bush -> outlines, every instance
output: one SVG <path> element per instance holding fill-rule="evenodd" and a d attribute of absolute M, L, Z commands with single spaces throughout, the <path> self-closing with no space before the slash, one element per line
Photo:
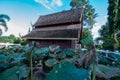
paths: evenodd
<path fill-rule="evenodd" d="M 115 46 L 116 42 L 113 38 L 109 38 L 105 40 L 102 46 L 103 46 L 103 49 L 114 51 L 115 50 Z"/>

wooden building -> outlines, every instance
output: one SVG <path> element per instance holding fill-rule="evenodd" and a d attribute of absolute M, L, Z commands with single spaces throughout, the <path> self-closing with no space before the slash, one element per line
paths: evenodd
<path fill-rule="evenodd" d="M 62 48 L 70 48 L 75 49 L 76 44 L 79 38 L 80 38 L 82 27 L 82 21 L 83 23 L 82 16 L 82 9 L 80 8 L 76 9 L 73 9 L 66 11 L 59 12 L 55 13 L 42 16 L 39 17 L 39 18 L 34 25 L 35 27 L 35 29 L 31 31 L 31 32 L 24 36 L 24 38 L 28 39 L 30 41 L 35 41 L 40 42 L 40 47 L 44 47 L 52 45 L 58 45 Z"/>

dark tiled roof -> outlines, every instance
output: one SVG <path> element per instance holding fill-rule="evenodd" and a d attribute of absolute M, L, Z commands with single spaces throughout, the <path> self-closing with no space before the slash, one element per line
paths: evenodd
<path fill-rule="evenodd" d="M 72 9 L 67 11 L 64 11 L 52 14 L 41 16 L 39 18 L 35 24 L 33 25 L 37 27 L 39 26 L 39 27 L 43 26 L 47 26 L 59 24 L 71 23 L 80 22 L 81 12 L 82 9 L 80 8 L 76 9 Z"/>
<path fill-rule="evenodd" d="M 69 40 L 73 39 L 77 39 L 78 35 L 78 29 L 66 29 L 62 30 L 52 30 L 42 31 L 38 31 L 34 30 L 22 38 L 33 39 L 69 39 Z"/>

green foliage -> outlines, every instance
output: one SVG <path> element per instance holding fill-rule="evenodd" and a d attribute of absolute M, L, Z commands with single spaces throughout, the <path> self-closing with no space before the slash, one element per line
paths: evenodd
<path fill-rule="evenodd" d="M 8 15 L 4 14 L 0 14 L 0 25 L 2 25 L 5 29 L 6 32 L 8 29 L 7 25 L 6 20 L 9 21 L 10 19 L 10 17 Z M 2 30 L 0 29 L 1 30 L 0 37 L 2 34 Z"/>
<path fill-rule="evenodd" d="M 105 39 L 105 40 L 103 44 L 103 49 L 114 51 L 114 49 L 116 41 L 112 38 L 109 38 Z"/>
<path fill-rule="evenodd" d="M 104 37 L 102 38 L 101 36 L 101 40 L 103 41 L 103 44 L 101 45 L 103 49 L 108 50 L 114 51 L 118 49 L 119 47 L 119 40 L 117 38 L 111 37 Z"/>
<path fill-rule="evenodd" d="M 99 31 L 100 36 L 103 37 L 108 37 L 109 35 L 109 27 L 107 22 L 105 25 L 103 25 Z"/>
<path fill-rule="evenodd" d="M 21 56 L 23 56 L 23 53 L 19 54 L 21 53 L 13 53 L 15 54 L 3 55 L 5 54 L 0 54 L 0 62 L 4 63 L 8 63 L 6 62 L 10 63 L 14 61 L 16 62 L 20 62 L 25 58 Z"/>
<path fill-rule="evenodd" d="M 20 79 L 28 77 L 28 72 L 25 67 L 26 66 L 16 66 L 14 67 L 13 67 L 4 71 L 5 72 L 0 73 L 0 80 L 18 80 L 18 75 Z"/>
<path fill-rule="evenodd" d="M 60 47 L 61 46 L 51 45 L 53 46 L 49 46 L 50 52 L 54 53 L 56 53 L 54 54 L 59 53 L 60 50 L 61 52 Z"/>
<path fill-rule="evenodd" d="M 87 70 L 82 68 L 77 68 L 74 64 L 74 62 L 84 55 L 84 54 L 89 51 L 85 50 L 87 51 L 78 51 L 74 52 L 73 50 L 69 49 L 62 49 L 59 47 L 55 46 L 52 48 L 49 47 L 41 48 L 34 47 L 34 50 L 33 47 L 34 46 L 24 47 L 20 47 L 16 46 L 18 47 L 9 47 L 4 49 L 0 49 L 0 80 L 4 80 L 8 79 L 11 80 L 11 76 L 10 78 L 8 73 L 8 75 L 5 75 L 9 70 L 14 73 L 9 74 L 15 78 L 14 80 L 16 80 L 16 73 L 21 72 L 22 75 L 22 72 L 17 68 L 15 68 L 17 70 L 13 71 L 11 71 L 11 69 L 14 70 L 14 68 L 15 67 L 20 67 L 24 69 L 28 68 L 28 73 L 30 70 L 30 59 L 31 49 L 32 51 L 32 55 L 33 71 L 33 75 L 35 70 L 36 73 L 38 70 L 38 68 L 35 68 L 38 65 L 38 66 L 41 72 L 42 70 L 44 73 L 44 69 L 46 71 L 48 75 L 46 79 L 47 80 L 58 80 L 60 77 L 60 80 L 83 80 L 89 77 L 90 77 L 89 72 L 91 70 Z M 104 56 L 100 53 L 98 51 L 98 56 L 99 64 L 110 66 L 116 68 L 120 68 L 120 55 L 114 54 L 115 53 L 111 53 L 107 56 L 110 58 L 108 58 Z M 3 76 L 9 76 L 5 78 L 7 79 L 2 79 L 5 77 Z M 112 78 L 116 78 L 116 76 L 112 76 L 114 77 L 109 77 Z M 39 65 L 39 61 L 41 61 L 41 65 Z M 25 65 L 26 66 L 21 66 L 21 65 Z M 40 66 L 42 65 L 42 67 Z M 25 77 L 24 75 L 23 77 Z M 30 74 L 29 75 L 30 77 Z"/>
<path fill-rule="evenodd" d="M 108 8 L 108 22 L 104 25 L 102 27 L 99 31 L 101 36 L 102 37 L 104 42 L 103 47 L 104 49 L 115 50 L 119 48 L 119 43 L 117 39 L 114 35 L 120 30 L 120 16 L 119 18 L 120 14 L 119 16 L 120 12 L 119 14 L 120 10 L 120 4 L 119 6 L 120 2 L 119 0 L 108 0 L 109 5 Z"/>
<path fill-rule="evenodd" d="M 90 6 L 90 2 L 87 0 L 71 0 L 70 5 L 72 8 L 72 9 L 79 8 L 83 7 L 86 3 L 88 5 L 85 6 L 84 13 L 84 25 L 85 25 L 89 28 L 91 29 L 95 23 L 96 22 L 95 19 L 97 17 L 97 13 L 96 15 L 95 10 L 91 4 Z"/>
<path fill-rule="evenodd" d="M 85 28 L 83 29 L 82 38 L 86 38 L 87 36 L 91 34 L 92 33 L 88 30 L 90 29 Z"/>
<path fill-rule="evenodd" d="M 63 59 L 66 58 L 66 54 L 64 53 L 60 53 L 59 55 L 58 53 L 56 57 L 59 59 Z"/>
<path fill-rule="evenodd" d="M 16 54 L 12 54 L 10 57 L 11 60 L 14 61 L 19 62 L 23 60 L 25 58 L 21 56 L 25 55 L 21 53 L 14 53 Z"/>
<path fill-rule="evenodd" d="M 104 74 L 104 78 L 109 79 L 113 77 L 119 77 L 120 75 L 120 69 L 118 68 L 109 67 L 102 65 L 98 65 L 97 70 L 98 73 L 103 74 Z M 98 76 L 99 76 L 99 75 L 98 74 Z"/>
<path fill-rule="evenodd" d="M 21 41 L 21 45 L 25 46 L 26 45 L 27 45 L 29 41 L 26 39 L 22 39 Z"/>
<path fill-rule="evenodd" d="M 1 36 L 0 38 L 0 42 L 5 42 L 16 43 L 20 43 L 21 42 L 20 38 L 16 37 L 15 36 L 11 34 L 10 36 Z"/>
<path fill-rule="evenodd" d="M 6 61 L 10 58 L 9 57 L 4 55 L 5 54 L 0 54 L 0 61 Z"/>
<path fill-rule="evenodd" d="M 119 63 L 120 57 L 120 55 L 116 54 L 111 52 L 110 54 L 109 52 L 107 57 L 105 52 L 103 53 L 99 53 L 98 51 L 98 60 L 99 64 L 107 65 L 117 67 L 119 68 L 120 62 Z"/>
<path fill-rule="evenodd" d="M 42 55 L 47 56 L 50 51 L 49 48 L 45 47 L 43 48 L 39 48 L 41 49 L 37 48 L 35 51 L 35 53 L 38 54 L 44 54 Z"/>
<path fill-rule="evenodd" d="M 21 42 L 20 38 L 16 38 L 14 39 L 14 43 L 18 44 L 16 43 L 21 43 Z"/>
<path fill-rule="evenodd" d="M 120 2 L 119 0 L 108 0 L 108 5 L 109 3 L 108 8 L 108 20 L 105 25 L 103 25 L 99 32 L 100 32 L 100 34 L 102 38 L 103 42 L 104 40 L 103 48 L 106 49 L 113 50 L 118 49 L 119 45 L 119 44 L 116 38 L 115 37 L 115 35 L 113 38 L 113 34 L 114 36 L 120 29 L 120 19 L 119 18 L 120 14 L 119 16 L 120 12 L 119 14 L 120 10 L 120 4 L 119 6 Z M 109 40 L 110 38 L 111 40 Z M 115 39 L 115 43 L 114 42 Z M 110 41 L 110 43 L 108 42 Z"/>
<path fill-rule="evenodd" d="M 115 31 L 120 29 L 119 26 L 118 24 L 117 26 L 118 19 L 117 21 L 118 17 L 117 19 L 118 13 L 118 8 L 120 5 L 118 5 L 118 1 L 120 0 L 108 0 L 109 5 L 108 8 L 108 23 L 109 29 L 109 33 L 111 36 L 114 32 L 115 34 Z"/>
<path fill-rule="evenodd" d="M 120 77 L 111 77 L 113 78 L 109 78 L 112 80 L 120 80 Z"/>
<path fill-rule="evenodd" d="M 45 47 L 46 48 L 42 48 L 38 49 L 40 48 L 35 49 L 33 54 L 32 54 L 34 58 L 38 59 L 39 60 L 40 58 L 40 60 L 45 58 L 44 57 L 48 56 L 49 52 L 50 52 L 49 48 Z"/>
<path fill-rule="evenodd" d="M 0 14 L 0 18 L 2 19 L 6 19 L 8 22 L 10 19 L 10 17 L 8 15 L 4 14 Z"/>
<path fill-rule="evenodd" d="M 55 59 L 47 59 L 49 60 L 45 61 L 45 65 L 49 67 L 53 67 L 57 62 L 57 60 Z"/>
<path fill-rule="evenodd" d="M 28 44 L 28 40 L 24 39 L 20 39 L 20 38 L 15 36 L 11 34 L 10 36 L 0 36 L 0 42 L 7 43 L 5 42 L 13 43 L 17 44 L 26 45 Z"/>
<path fill-rule="evenodd" d="M 82 68 L 78 69 L 78 67 L 77 69 L 75 65 L 69 62 L 61 62 L 60 64 L 56 65 L 53 69 L 48 75 L 46 79 L 47 80 L 89 80 L 89 70 L 86 70 Z"/>
<path fill-rule="evenodd" d="M 73 50 L 67 49 L 61 50 L 63 49 L 57 48 L 53 51 L 55 52 L 51 52 L 50 50 L 51 49 L 46 47 L 44 48 L 34 48 L 32 55 L 33 61 L 33 65 L 34 67 L 36 63 L 37 64 L 36 62 L 40 60 L 43 60 L 43 64 L 48 64 L 45 66 L 50 67 L 49 65 L 50 65 L 54 64 L 53 66 L 56 65 L 56 63 L 63 60 L 66 61 L 74 62 L 78 57 Z M 8 67 L 12 66 L 10 67 L 20 64 L 27 64 L 25 65 L 29 66 L 30 60 L 30 53 L 33 47 L 34 46 L 26 47 L 19 47 L 15 46 L 17 47 L 10 47 L 3 49 L 0 50 L 0 60 L 3 61 L 4 61 L 4 63 L 0 65 L 2 69 L 2 70 L 7 68 Z M 10 65 L 13 63 L 14 63 L 14 65 Z M 8 65 L 6 64 L 11 63 Z M 55 61 L 55 64 L 53 62 Z M 44 60 L 45 58 L 45 62 Z M 77 56 L 74 56 L 75 55 Z"/>
<path fill-rule="evenodd" d="M 108 64 L 111 65 L 111 62 L 102 55 L 100 54 L 98 54 L 98 60 L 99 64 L 108 65 Z"/>
<path fill-rule="evenodd" d="M 120 0 L 118 0 L 117 9 L 116 7 L 117 11 L 116 22 L 117 29 L 120 30 L 120 17 L 119 19 L 120 15 Z"/>
<path fill-rule="evenodd" d="M 93 39 L 90 31 L 88 30 L 90 29 L 84 28 L 83 31 L 83 33 L 81 41 L 82 45 L 88 45 L 92 43 L 93 43 Z"/>
<path fill-rule="evenodd" d="M 82 39 L 81 42 L 83 45 L 89 45 L 89 44 L 93 43 L 93 39 L 91 35 L 89 34 L 86 38 Z"/>
<path fill-rule="evenodd" d="M 73 0 L 70 2 L 70 6 L 73 8 L 78 8 L 83 6 L 86 2 L 86 0 L 78 1 L 80 0 Z"/>
<path fill-rule="evenodd" d="M 74 51 L 69 49 L 64 49 L 62 52 L 62 54 L 66 54 L 66 56 L 69 56 L 67 57 L 72 56 L 74 55 Z"/>

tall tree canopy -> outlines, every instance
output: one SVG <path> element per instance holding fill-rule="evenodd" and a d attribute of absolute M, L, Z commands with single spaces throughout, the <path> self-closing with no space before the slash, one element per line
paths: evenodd
<path fill-rule="evenodd" d="M 120 0 L 118 0 L 118 2 L 117 6 L 118 4 L 117 9 L 118 9 L 117 12 L 117 20 L 116 25 L 119 30 L 120 30 Z"/>
<path fill-rule="evenodd" d="M 99 29 L 100 34 L 103 39 L 104 43 L 103 42 L 104 49 L 106 49 L 104 48 L 113 50 L 117 49 L 119 47 L 119 43 L 117 37 L 116 39 L 116 34 L 119 30 L 120 32 L 120 0 L 108 0 L 108 5 L 109 3 L 108 8 L 108 20 L 106 24 L 102 26 L 100 30 Z"/>
<path fill-rule="evenodd" d="M 104 38 L 108 37 L 109 31 L 108 23 L 104 24 L 106 25 L 101 26 L 101 29 L 99 31 L 100 36 L 102 36 Z"/>
<path fill-rule="evenodd" d="M 9 16 L 4 14 L 0 14 L 0 25 L 5 28 L 5 31 L 9 30 L 8 29 L 6 21 L 9 21 L 10 19 L 10 17 Z M 0 35 L 2 35 L 2 29 L 0 27 Z"/>
<path fill-rule="evenodd" d="M 108 23 L 110 36 L 120 30 L 120 0 L 108 0 L 109 5 L 108 8 Z"/>
<path fill-rule="evenodd" d="M 87 27 L 91 29 L 95 23 L 96 22 L 95 19 L 97 17 L 97 13 L 95 13 L 95 9 L 92 7 L 93 6 L 89 4 L 91 3 L 87 0 L 72 0 L 70 3 L 70 7 L 71 5 L 72 9 L 78 8 L 82 8 L 82 5 L 83 7 L 86 3 L 87 4 L 84 10 L 84 25 L 89 26 Z"/>

